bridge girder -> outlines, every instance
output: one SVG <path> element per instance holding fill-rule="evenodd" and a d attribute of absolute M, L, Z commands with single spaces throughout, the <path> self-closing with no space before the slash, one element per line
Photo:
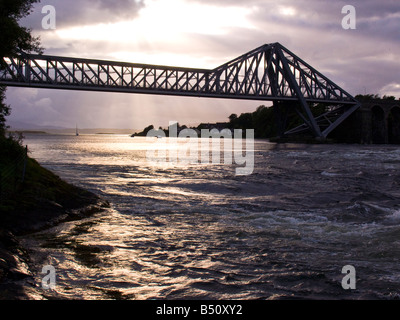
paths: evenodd
<path fill-rule="evenodd" d="M 300 107 L 296 110 L 305 123 L 284 133 L 289 134 L 310 131 L 317 137 L 324 138 L 345 119 L 360 106 L 356 99 L 279 43 L 263 45 L 214 69 L 198 69 L 87 59 L 21 53 L 21 55 L 13 57 L 3 57 L 0 61 L 0 84 L 11 86 L 80 90 L 171 95 L 270 101 L 297 101 Z M 310 108 L 312 103 L 326 103 L 332 107 L 323 115 L 315 118 Z"/>

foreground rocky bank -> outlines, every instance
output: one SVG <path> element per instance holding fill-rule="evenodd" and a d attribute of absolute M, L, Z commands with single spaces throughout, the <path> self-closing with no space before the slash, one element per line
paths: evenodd
<path fill-rule="evenodd" d="M 14 192 L 1 202 L 0 207 L 0 300 L 29 299 L 27 284 L 34 285 L 30 267 L 30 258 L 26 250 L 22 247 L 18 238 L 27 234 L 51 227 L 62 222 L 82 219 L 109 207 L 109 203 L 92 193 L 67 183 L 48 170 L 42 167 L 33 159 L 28 158 L 26 169 L 26 176 L 23 183 Z"/>

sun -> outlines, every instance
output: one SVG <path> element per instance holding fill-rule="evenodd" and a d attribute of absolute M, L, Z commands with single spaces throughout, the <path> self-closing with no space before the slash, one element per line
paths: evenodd
<path fill-rule="evenodd" d="M 288 16 L 292 16 L 296 15 L 297 12 L 295 8 L 287 6 L 280 6 L 279 8 L 279 12 L 281 15 Z"/>

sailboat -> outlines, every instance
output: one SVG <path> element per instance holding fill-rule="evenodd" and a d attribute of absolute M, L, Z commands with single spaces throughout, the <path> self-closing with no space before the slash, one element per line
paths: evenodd
<path fill-rule="evenodd" d="M 79 136 L 77 124 L 76 127 L 76 136 Z"/>

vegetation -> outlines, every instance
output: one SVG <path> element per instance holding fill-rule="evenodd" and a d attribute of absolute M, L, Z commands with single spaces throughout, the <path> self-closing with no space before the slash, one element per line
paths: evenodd
<path fill-rule="evenodd" d="M 10 106 L 5 104 L 5 95 L 6 87 L 0 85 L 0 148 L 1 152 L 0 157 L 0 210 L 4 210 L 7 206 L 4 205 L 7 198 L 11 196 L 17 189 L 18 184 L 22 180 L 26 166 L 26 153 L 21 144 L 20 139 L 15 139 L 11 137 L 6 137 L 6 118 L 10 113 Z M 23 17 L 29 14 L 32 6 L 38 0 L 0 0 L 0 56 L 13 56 L 22 50 L 29 52 L 33 51 L 40 52 L 39 39 L 32 36 L 30 30 L 24 27 L 19 26 L 18 21 Z M 0 69 L 5 68 L 0 62 Z"/>
<path fill-rule="evenodd" d="M 59 177 L 42 167 L 34 160 L 29 158 L 27 151 L 22 145 L 22 136 L 17 138 L 6 135 L 6 118 L 10 113 L 10 106 L 4 104 L 6 87 L 0 87 L 0 212 L 0 227 L 8 226 L 12 229 L 24 225 L 28 226 L 33 224 L 35 220 L 46 221 L 69 210 L 81 208 L 94 204 L 106 204 L 93 194 L 62 181 Z M 19 20 L 29 14 L 34 3 L 40 0 L 0 0 L 0 56 L 14 56 L 21 51 L 41 53 L 39 38 L 31 36 L 31 30 L 19 25 Z M 0 69 L 5 68 L 0 62 Z"/>
<path fill-rule="evenodd" d="M 147 126 L 142 132 L 132 134 L 131 136 L 133 137 L 136 136 L 146 136 L 149 131 L 154 129 L 154 126 L 152 125 Z"/>
<path fill-rule="evenodd" d="M 255 133 L 255 138 L 265 138 L 275 136 L 277 132 L 276 119 L 273 108 L 261 105 L 254 112 L 250 113 L 243 113 L 239 116 L 236 114 L 231 114 L 229 117 L 229 129 L 254 129 Z"/>
<path fill-rule="evenodd" d="M 22 18 L 27 16 L 31 11 L 33 4 L 40 1 L 38 0 L 1 0 L 0 3 L 0 56 L 15 56 L 19 51 L 30 52 L 42 52 L 40 45 L 39 37 L 33 37 L 30 29 L 20 26 L 18 21 Z M 0 85 L 0 139 L 4 138 L 6 126 L 4 118 L 10 114 L 10 106 L 4 104 L 6 87 Z M 0 69 L 5 68 L 0 62 Z"/>
<path fill-rule="evenodd" d="M 235 114 L 231 114 L 228 118 L 229 122 L 223 123 L 215 124 L 215 128 L 220 129 L 222 124 L 226 126 L 223 128 L 236 129 L 254 129 L 255 138 L 275 138 L 281 135 L 280 129 L 277 124 L 280 116 L 282 120 L 287 117 L 287 123 L 285 123 L 285 129 L 293 128 L 303 123 L 302 119 L 297 114 L 294 107 L 293 102 L 277 102 L 277 104 L 279 111 L 274 110 L 274 107 L 268 107 L 264 105 L 260 105 L 254 112 L 243 113 L 239 115 Z M 385 96 L 381 97 L 377 94 L 368 94 L 366 95 L 357 95 L 355 98 L 361 102 L 366 102 L 379 99 L 379 100 L 394 101 L 397 99 L 393 96 Z M 315 104 L 310 106 L 311 111 L 315 117 L 319 116 L 327 111 L 327 106 L 324 104 Z M 142 132 L 133 134 L 132 136 L 146 136 L 149 130 L 154 129 L 154 125 L 150 125 L 143 130 Z M 309 139 L 306 137 L 292 137 L 289 141 L 306 141 L 315 142 L 315 139 Z M 203 124 L 191 129 L 195 129 L 199 134 L 201 129 L 210 129 L 210 124 Z M 180 126 L 178 123 L 178 132 L 183 129 L 188 128 L 185 126 Z M 164 131 L 167 137 L 168 135 L 168 129 L 163 129 L 160 127 L 159 129 Z M 339 135 L 340 137 L 338 141 L 345 141 L 345 139 Z M 285 141 L 284 138 L 278 141 Z"/>
<path fill-rule="evenodd" d="M 143 131 L 132 134 L 131 137 L 139 136 L 143 137 L 148 135 L 148 132 L 155 129 L 156 128 L 152 125 L 150 125 L 143 129 Z M 164 129 L 165 128 L 159 127 L 157 131 L 157 133 L 161 133 L 162 132 L 167 138 L 169 135 L 169 127 Z M 177 127 L 177 133 L 179 134 L 180 131 L 187 128 L 187 126 L 186 125 L 180 126 L 179 123 L 176 123 Z M 193 128 L 191 129 L 195 129 L 197 128 Z"/>
<path fill-rule="evenodd" d="M 360 94 L 355 96 L 356 99 L 361 102 L 366 102 L 374 100 L 381 100 L 394 101 L 397 99 L 395 98 L 397 97 L 384 95 L 383 97 L 380 97 L 379 94 L 368 94 L 362 95 Z M 400 101 L 400 98 L 399 99 Z"/>
<path fill-rule="evenodd" d="M 41 52 L 40 42 L 38 37 L 33 37 L 30 29 L 23 27 L 19 25 L 19 20 L 24 17 L 30 14 L 33 4 L 41 0 L 0 0 L 0 44 L 1 42 L 0 53 L 1 56 L 15 56 L 19 51 L 32 52 Z"/>
<path fill-rule="evenodd" d="M 302 124 L 302 121 L 295 111 L 292 102 L 278 102 L 277 105 L 279 109 L 279 113 L 272 107 L 267 107 L 263 105 L 259 106 L 253 113 L 243 113 L 239 116 L 232 114 L 229 117 L 229 128 L 234 129 L 254 129 L 255 138 L 270 138 L 278 136 L 281 134 L 280 129 L 277 124 L 277 120 L 284 115 L 287 115 L 288 123 L 285 124 L 288 129 Z M 317 104 L 310 107 L 315 117 L 326 111 L 326 106 L 322 104 Z"/>
<path fill-rule="evenodd" d="M 13 231 L 19 233 L 29 230 L 35 225 L 51 223 L 55 218 L 60 217 L 66 213 L 70 213 L 70 218 L 74 214 L 72 210 L 77 210 L 86 207 L 86 210 L 98 210 L 99 201 L 98 197 L 91 193 L 67 183 L 48 170 L 40 166 L 37 161 L 28 157 L 24 158 L 21 148 L 15 140 L 11 140 L 6 145 L 7 151 L 21 159 L 21 154 L 23 160 L 16 167 L 14 163 L 10 163 L 11 156 L 7 157 L 3 156 L 1 161 L 2 167 L 12 168 L 12 177 L 3 184 L 2 201 L 0 201 L 0 222 L 1 226 Z M 100 204 L 106 206 L 106 202 Z M 22 176 L 25 171 L 25 173 L 22 181 Z"/>
<path fill-rule="evenodd" d="M 7 117 L 10 113 L 10 107 L 4 103 L 5 97 L 5 92 L 6 88 L 4 86 L 0 86 L 0 139 L 4 138 L 5 137 L 6 121 L 6 115 Z"/>
<path fill-rule="evenodd" d="M 232 129 L 240 129 L 244 130 L 249 129 L 254 129 L 255 138 L 271 138 L 279 135 L 279 129 L 277 126 L 277 117 L 281 116 L 277 114 L 273 107 L 266 107 L 265 105 L 261 105 L 253 113 L 243 113 L 238 116 L 237 114 L 231 114 L 228 118 L 229 122 L 212 124 L 206 123 L 202 123 L 195 127 L 191 127 L 188 129 L 194 129 L 199 135 L 202 129 L 208 129 L 215 128 L 221 131 L 223 128 Z M 293 127 L 302 124 L 302 121 L 295 111 L 292 104 L 287 102 L 277 102 L 281 115 L 286 114 L 288 115 L 288 120 L 287 127 Z M 314 115 L 319 115 L 326 111 L 326 107 L 320 103 L 311 107 L 312 111 Z M 150 130 L 154 129 L 154 125 L 148 125 L 143 131 L 132 134 L 132 137 L 137 136 L 146 136 Z M 184 129 L 189 128 L 185 125 L 180 126 L 178 122 L 177 127 L 177 133 Z M 159 130 L 163 131 L 167 137 L 169 135 L 169 128 L 164 129 L 160 127 Z"/>

